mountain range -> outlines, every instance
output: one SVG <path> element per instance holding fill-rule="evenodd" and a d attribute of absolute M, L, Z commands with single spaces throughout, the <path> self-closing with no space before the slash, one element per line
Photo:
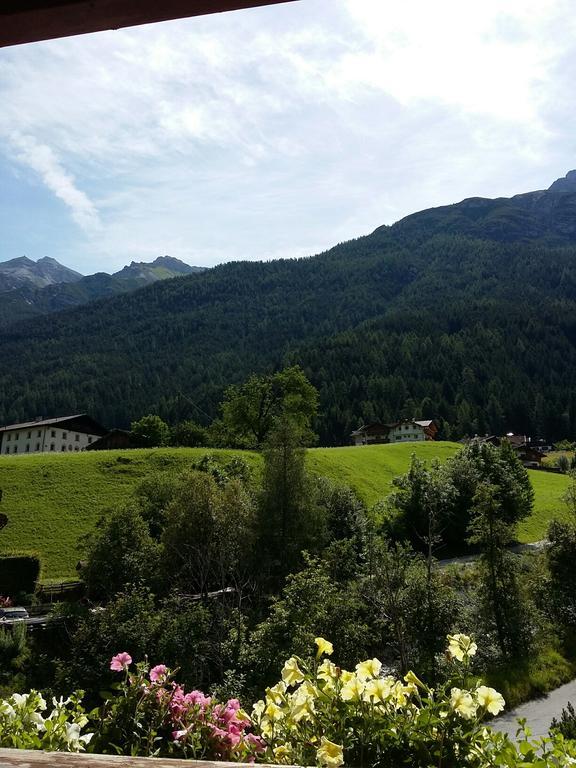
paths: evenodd
<path fill-rule="evenodd" d="M 124 426 L 147 412 L 157 413 L 170 422 L 189 417 L 205 423 L 216 416 L 224 388 L 252 374 L 299 363 L 320 393 L 320 416 L 316 425 L 322 444 L 347 443 L 349 432 L 363 422 L 407 417 L 438 418 L 444 436 L 511 431 L 554 439 L 576 436 L 576 172 L 572 171 L 545 190 L 497 199 L 476 198 L 420 212 L 310 258 L 261 262 L 233 262 L 196 274 L 161 282 L 44 317 L 14 324 L 0 331 L 0 423 L 23 420 L 37 413 L 57 414 L 86 411 L 110 425 Z"/>
<path fill-rule="evenodd" d="M 135 290 L 160 280 L 201 272 L 204 268 L 191 266 L 173 257 L 161 256 L 150 263 L 134 262 L 113 274 L 103 272 L 85 276 L 62 265 L 53 258 L 45 257 L 35 262 L 25 256 L 0 263 L 0 327 L 16 323 L 31 317 L 48 314 L 72 307 L 82 305 L 95 299 Z"/>

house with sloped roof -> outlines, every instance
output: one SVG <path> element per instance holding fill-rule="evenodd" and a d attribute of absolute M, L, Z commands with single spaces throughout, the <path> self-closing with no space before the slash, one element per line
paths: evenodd
<path fill-rule="evenodd" d="M 74 415 L 47 419 L 38 418 L 34 420 L 0 427 L 0 456 L 22 454 L 56 452 L 61 453 L 79 452 L 109 431 L 86 413 Z"/>
<path fill-rule="evenodd" d="M 438 426 L 434 420 L 403 420 L 387 424 L 377 422 L 362 426 L 350 434 L 353 445 L 360 445 L 383 444 L 403 442 L 416 442 L 435 439 L 438 432 Z"/>

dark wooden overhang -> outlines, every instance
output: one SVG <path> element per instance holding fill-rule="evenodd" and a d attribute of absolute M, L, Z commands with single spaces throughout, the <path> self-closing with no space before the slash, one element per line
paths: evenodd
<path fill-rule="evenodd" d="M 168 20 L 294 1 L 290 0 L 0 0 L 0 47 L 144 24 Z"/>

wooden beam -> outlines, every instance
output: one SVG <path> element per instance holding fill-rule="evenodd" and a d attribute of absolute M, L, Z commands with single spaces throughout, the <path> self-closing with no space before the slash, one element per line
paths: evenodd
<path fill-rule="evenodd" d="M 0 47 L 132 26 L 156 22 L 294 1 L 290 0 L 0 0 Z"/>
<path fill-rule="evenodd" d="M 154 758 L 135 757 L 78 753 L 46 752 L 40 751 L 8 749 L 0 748 L 0 768 L 239 768 L 240 763 L 227 763 L 223 762 Z M 264 764 L 259 764 L 258 768 L 277 768 L 277 766 L 268 766 Z"/>

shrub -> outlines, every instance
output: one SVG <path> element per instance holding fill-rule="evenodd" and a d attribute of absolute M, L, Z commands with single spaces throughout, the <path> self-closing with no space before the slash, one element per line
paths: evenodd
<path fill-rule="evenodd" d="M 0 593 L 14 596 L 20 594 L 29 594 L 34 592 L 40 575 L 41 566 L 39 557 L 33 555 L 9 555 L 0 558 Z"/>

